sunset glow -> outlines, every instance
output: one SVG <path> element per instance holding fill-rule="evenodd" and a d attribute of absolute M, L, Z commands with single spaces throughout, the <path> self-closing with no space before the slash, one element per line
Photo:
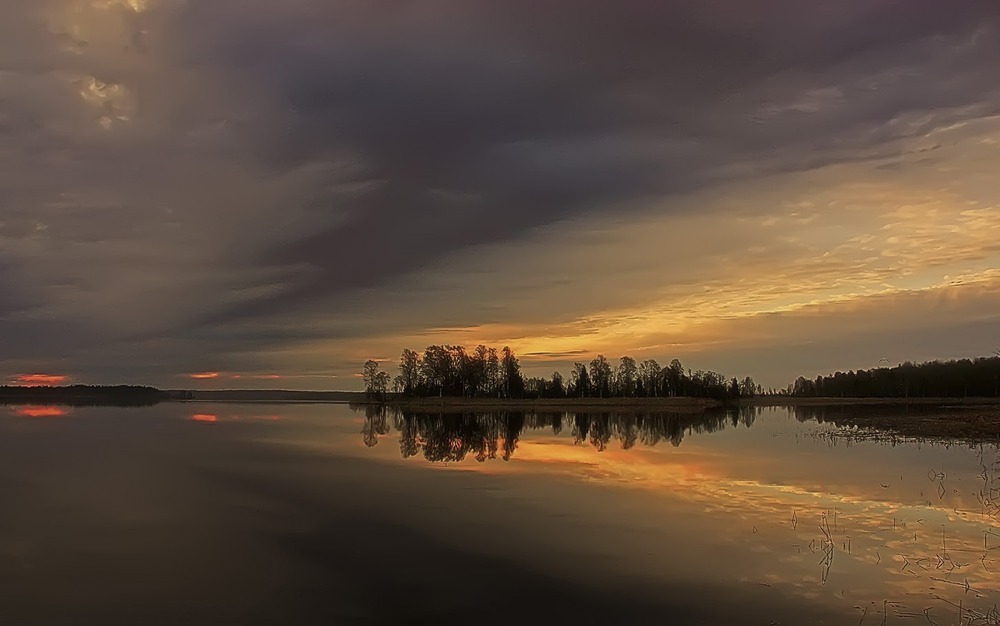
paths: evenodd
<path fill-rule="evenodd" d="M 62 375 L 42 374 L 36 373 L 34 374 L 19 374 L 14 378 L 15 383 L 24 386 L 54 386 L 64 384 L 69 380 L 68 376 Z"/>

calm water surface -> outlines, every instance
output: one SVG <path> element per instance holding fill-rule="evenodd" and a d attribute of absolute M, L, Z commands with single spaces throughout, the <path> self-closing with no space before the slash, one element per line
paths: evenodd
<path fill-rule="evenodd" d="M 1000 598 L 1000 456 L 996 449 L 957 444 L 831 436 L 835 426 L 778 408 L 698 416 L 632 414 L 547 414 L 403 415 L 338 405 L 165 404 L 141 409 L 0 407 L 0 624 L 390 624 L 471 620 L 477 623 L 754 624 L 997 624 L 995 604 Z"/>

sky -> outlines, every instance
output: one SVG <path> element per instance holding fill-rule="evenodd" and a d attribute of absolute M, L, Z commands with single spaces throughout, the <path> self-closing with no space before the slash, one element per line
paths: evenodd
<path fill-rule="evenodd" d="M 163 387 L 357 389 L 364 360 L 384 360 L 391 372 L 402 348 L 444 344 L 512 346 L 530 375 L 547 375 L 599 354 L 672 360 L 781 388 L 796 377 L 900 362 L 991 355 L 1000 347 L 1000 9 L 997 0 L 504 0 L 0 0 L 0 382 L 146 383 Z"/>

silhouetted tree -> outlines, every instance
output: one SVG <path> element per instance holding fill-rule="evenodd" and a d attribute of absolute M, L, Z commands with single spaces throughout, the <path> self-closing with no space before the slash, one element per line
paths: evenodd
<path fill-rule="evenodd" d="M 664 386 L 669 396 L 682 396 L 686 394 L 684 386 L 684 368 L 679 360 L 673 359 L 667 368 L 663 371 L 664 377 Z"/>
<path fill-rule="evenodd" d="M 639 368 L 639 377 L 642 382 L 644 395 L 652 397 L 658 396 L 660 391 L 660 381 L 662 377 L 662 368 L 656 360 L 649 359 L 642 362 Z"/>
<path fill-rule="evenodd" d="M 421 367 L 420 357 L 417 353 L 409 349 L 403 349 L 400 360 L 399 368 L 403 394 L 409 396 L 414 395 L 417 391 L 420 385 Z"/>
<path fill-rule="evenodd" d="M 611 366 L 605 356 L 600 354 L 590 362 L 590 374 L 591 382 L 593 386 L 594 394 L 601 398 L 611 396 L 610 389 L 612 370 Z"/>
<path fill-rule="evenodd" d="M 492 382 L 490 378 L 489 365 L 490 351 L 487 346 L 481 344 L 476 347 L 475 351 L 471 357 L 472 363 L 472 382 L 473 396 L 484 395 L 491 395 L 491 390 Z"/>
<path fill-rule="evenodd" d="M 501 370 L 499 357 L 496 348 L 489 348 L 486 363 L 486 384 L 489 395 L 497 397 L 500 395 L 501 387 Z"/>
<path fill-rule="evenodd" d="M 370 359 L 365 362 L 363 367 L 362 376 L 365 387 L 365 392 L 368 397 L 373 399 L 378 396 L 377 382 L 379 370 L 379 364 L 375 361 Z"/>
<path fill-rule="evenodd" d="M 503 379 L 504 397 L 511 398 L 519 398 L 523 396 L 524 390 L 524 381 L 521 374 L 519 361 L 513 352 L 509 347 L 505 346 L 502 351 L 501 368 Z"/>
<path fill-rule="evenodd" d="M 556 398 L 564 398 L 566 395 L 565 387 L 562 375 L 557 371 L 552 373 L 551 386 L 551 397 Z"/>
<path fill-rule="evenodd" d="M 452 369 L 451 353 L 446 347 L 438 345 L 431 345 L 426 348 L 420 363 L 422 377 L 433 392 L 437 391 L 438 396 L 443 396 L 445 387 L 451 379 Z"/>
<path fill-rule="evenodd" d="M 587 368 L 583 363 L 577 362 L 573 365 L 572 379 L 572 383 L 574 390 L 574 395 L 578 397 L 586 397 L 591 395 L 591 383 Z"/>
<path fill-rule="evenodd" d="M 635 395 L 636 380 L 638 369 L 635 361 L 632 357 L 626 356 L 622 356 L 615 377 L 617 390 L 617 395 L 625 397 L 630 397 Z"/>

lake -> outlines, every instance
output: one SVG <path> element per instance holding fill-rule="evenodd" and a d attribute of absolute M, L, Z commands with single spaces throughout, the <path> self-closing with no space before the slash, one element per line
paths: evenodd
<path fill-rule="evenodd" d="M 386 624 L 430 622 L 632 624 L 997 624 L 1000 587 L 1000 454 L 994 446 L 927 441 L 838 429 L 825 409 L 750 408 L 699 415 L 596 413 L 413 415 L 334 404 L 235 404 L 167 403 L 145 408 L 0 407 L 0 624 Z"/>

